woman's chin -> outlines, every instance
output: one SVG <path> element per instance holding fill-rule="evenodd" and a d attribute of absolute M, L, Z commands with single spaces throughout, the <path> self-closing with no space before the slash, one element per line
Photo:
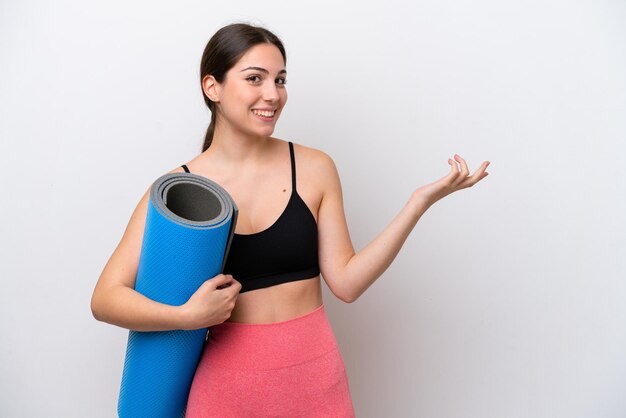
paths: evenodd
<path fill-rule="evenodd" d="M 266 137 L 271 136 L 275 130 L 273 126 L 271 127 L 267 127 L 263 129 L 257 130 L 259 136 Z"/>

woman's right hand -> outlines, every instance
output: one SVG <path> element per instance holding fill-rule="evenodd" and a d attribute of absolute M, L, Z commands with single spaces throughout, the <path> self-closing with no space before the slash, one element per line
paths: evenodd
<path fill-rule="evenodd" d="M 190 330 L 205 328 L 222 323 L 229 318 L 234 307 L 242 285 L 234 279 L 232 275 L 219 274 L 211 279 L 205 281 L 181 308 L 183 313 L 184 321 L 183 329 Z"/>

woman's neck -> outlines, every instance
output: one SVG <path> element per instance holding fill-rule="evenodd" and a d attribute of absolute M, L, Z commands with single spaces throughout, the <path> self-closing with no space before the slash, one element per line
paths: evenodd
<path fill-rule="evenodd" d="M 220 161 L 220 163 L 231 165 L 256 165 L 266 159 L 272 141 L 272 137 L 246 135 L 240 131 L 235 131 L 231 129 L 222 129 L 218 126 L 215 131 L 212 142 L 209 148 L 202 155 L 214 161 Z"/>

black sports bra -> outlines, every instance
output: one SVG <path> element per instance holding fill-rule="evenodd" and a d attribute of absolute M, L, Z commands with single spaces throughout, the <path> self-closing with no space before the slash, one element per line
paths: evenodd
<path fill-rule="evenodd" d="M 241 293 L 284 283 L 312 278 L 320 274 L 318 259 L 318 242 L 317 225 L 314 217 L 309 208 L 297 192 L 296 187 L 295 159 L 292 142 L 288 142 L 291 160 L 292 186 L 291 196 L 286 207 L 278 219 L 268 228 L 257 233 L 249 234 L 234 234 L 223 273 L 231 275 L 242 284 Z M 183 164 L 184 171 L 189 172 L 188 168 Z"/>

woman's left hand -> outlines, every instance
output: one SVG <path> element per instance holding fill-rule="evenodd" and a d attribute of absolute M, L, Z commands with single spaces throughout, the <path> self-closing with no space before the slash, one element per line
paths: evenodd
<path fill-rule="evenodd" d="M 490 163 L 489 161 L 485 161 L 473 175 L 469 176 L 469 169 L 464 159 L 455 154 L 454 160 L 448 159 L 448 163 L 452 166 L 449 174 L 442 178 L 434 182 L 416 189 L 413 193 L 412 198 L 417 200 L 429 206 L 446 196 L 456 191 L 466 188 L 471 187 L 488 175 L 486 170 Z"/>

